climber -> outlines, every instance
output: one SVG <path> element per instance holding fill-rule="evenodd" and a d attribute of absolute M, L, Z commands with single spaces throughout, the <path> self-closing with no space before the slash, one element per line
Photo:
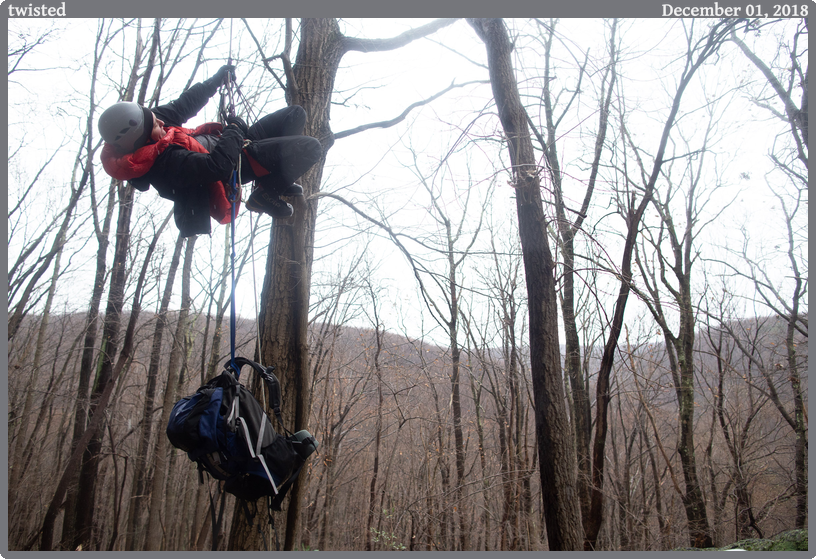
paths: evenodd
<path fill-rule="evenodd" d="M 225 64 L 214 76 L 189 88 L 175 101 L 150 109 L 133 102 L 120 102 L 103 111 L 97 126 L 105 143 L 101 157 L 104 169 L 113 178 L 129 181 L 137 190 L 146 191 L 152 184 L 161 197 L 174 201 L 174 220 L 183 237 L 210 233 L 210 216 L 220 223 L 229 223 L 232 214 L 231 189 L 228 185 L 232 172 L 240 166 L 240 184 L 255 181 L 255 189 L 246 202 L 248 210 L 266 213 L 275 218 L 285 218 L 293 215 L 293 207 L 280 197 L 302 195 L 303 191 L 294 181 L 309 169 L 321 156 L 321 145 L 316 139 L 303 135 L 306 113 L 300 106 L 290 106 L 263 117 L 249 127 L 239 116 L 226 117 L 226 127 L 219 123 L 206 123 L 193 129 L 182 128 L 183 124 L 198 113 L 226 80 L 235 80 L 234 66 Z M 240 197 L 240 188 L 234 199 L 237 207 Z"/>

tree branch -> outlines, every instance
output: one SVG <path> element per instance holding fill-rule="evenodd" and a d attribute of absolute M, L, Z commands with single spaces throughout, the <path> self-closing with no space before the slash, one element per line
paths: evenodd
<path fill-rule="evenodd" d="M 391 38 L 383 39 L 365 39 L 344 37 L 343 41 L 344 45 L 345 51 L 374 52 L 378 52 L 394 50 L 406 45 L 417 39 L 422 38 L 454 23 L 458 18 L 449 18 L 445 19 L 439 19 L 414 29 L 410 29 L 399 35 Z"/>
<path fill-rule="evenodd" d="M 318 192 L 307 197 L 307 201 L 316 200 L 323 197 L 328 197 L 336 200 L 346 205 L 356 213 L 365 219 L 376 225 L 387 232 L 390 237 L 407 259 L 412 268 L 415 277 L 420 287 L 420 291 L 428 307 L 435 307 L 435 304 L 427 299 L 426 294 L 426 289 L 422 281 L 418 267 L 410 253 L 404 245 L 399 241 L 398 236 L 388 225 L 379 221 L 368 215 L 359 209 L 351 202 L 338 195 L 327 192 Z M 436 316 L 433 318 L 438 321 Z M 447 327 L 444 325 L 440 324 L 440 326 Z"/>
<path fill-rule="evenodd" d="M 477 83 L 484 84 L 490 81 L 477 80 L 459 84 L 452 83 L 445 89 L 424 100 L 415 102 L 408 107 L 398 116 L 390 120 L 365 124 L 351 129 L 339 132 L 333 135 L 335 140 L 350 136 L 374 128 L 388 128 L 402 122 L 413 109 L 430 103 L 454 88 L 458 88 Z"/>
<path fill-rule="evenodd" d="M 240 18 L 244 23 L 247 30 L 255 43 L 265 68 L 269 71 L 284 91 L 287 89 L 285 85 L 275 72 L 273 68 L 270 66 L 268 61 L 275 58 L 267 58 L 264 53 L 262 48 L 258 40 L 255 36 L 245 18 Z"/>

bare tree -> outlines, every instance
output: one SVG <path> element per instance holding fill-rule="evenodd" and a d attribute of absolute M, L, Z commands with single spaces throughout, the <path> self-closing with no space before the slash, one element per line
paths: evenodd
<path fill-rule="evenodd" d="M 576 237 L 580 235 L 591 205 L 599 173 L 609 119 L 610 107 L 617 80 L 617 20 L 610 22 L 608 46 L 609 59 L 602 68 L 598 111 L 599 119 L 590 168 L 583 199 L 579 209 L 568 207 L 565 189 L 565 174 L 575 175 L 575 171 L 563 170 L 558 148 L 558 126 L 568 114 L 581 91 L 588 61 L 574 60 L 579 72 L 577 82 L 564 105 L 557 105 L 558 96 L 552 90 L 552 83 L 555 77 L 553 42 L 556 38 L 557 20 L 551 20 L 547 23 L 539 22 L 544 34 L 544 85 L 542 96 L 545 121 L 543 134 L 531 123 L 544 155 L 554 193 L 559 247 L 563 262 L 561 306 L 565 335 L 565 374 L 569 377 L 573 407 L 572 414 L 578 460 L 578 493 L 585 534 L 585 549 L 594 548 L 602 517 L 603 475 L 604 461 L 601 449 L 599 464 L 593 465 L 594 456 L 590 452 L 592 436 L 591 400 L 589 396 L 589 379 L 584 379 L 584 369 L 576 313 L 577 295 L 576 280 L 581 280 L 576 265 Z M 603 427 L 609 400 L 608 387 L 608 368 L 599 375 L 596 419 Z M 596 444 L 603 448 L 603 442 L 596 439 Z M 591 495 L 595 500 L 595 506 L 591 508 Z M 603 428 L 597 431 L 603 437 Z M 573 188 L 573 180 L 568 187 Z"/>
<path fill-rule="evenodd" d="M 53 26 L 33 34 L 26 30 L 19 29 L 10 31 L 9 41 L 7 47 L 8 69 L 8 77 L 17 72 L 40 71 L 45 70 L 42 68 L 32 68 L 23 66 L 24 59 L 42 45 L 54 39 L 56 33 Z"/>
<path fill-rule="evenodd" d="M 557 323 L 557 302 L 554 278 L 554 264 L 546 229 L 547 220 L 543 211 L 540 180 L 525 112 L 521 102 L 510 56 L 512 48 L 503 20 L 468 20 L 479 36 L 485 42 L 493 94 L 510 153 L 526 279 L 528 296 L 531 364 L 542 492 L 548 541 L 550 550 L 577 550 L 582 548 L 583 536 L 579 506 L 575 498 L 577 494 L 577 466 L 575 450 L 568 424 L 562 383 Z"/>
<path fill-rule="evenodd" d="M 107 273 L 107 254 L 110 243 L 110 233 L 120 181 L 109 179 L 108 185 L 107 199 L 104 216 L 99 216 L 98 207 L 102 202 L 97 191 L 95 173 L 90 174 L 90 191 L 92 223 L 98 248 L 96 253 L 94 283 L 86 317 L 85 334 L 83 342 L 76 402 L 74 413 L 74 423 L 72 439 L 72 448 L 76 447 L 84 432 L 88 417 L 90 403 L 89 398 L 98 330 L 99 314 Z M 113 23 L 102 20 L 99 25 L 95 47 L 92 86 L 96 84 L 99 78 L 98 73 L 102 55 L 113 38 L 125 28 L 124 24 L 117 29 L 113 29 Z M 63 524 L 62 541 L 73 540 L 76 503 L 78 496 L 75 485 L 69 489 L 65 510 L 66 514 Z M 131 73 L 132 78 L 125 88 L 124 97 L 132 99 L 136 87 L 135 75 Z M 92 122 L 95 106 L 95 102 L 92 96 L 88 122 Z M 89 152 L 88 157 L 89 167 L 93 156 Z M 89 124 L 89 130 L 93 131 L 93 127 Z"/>
<path fill-rule="evenodd" d="M 770 66 L 752 51 L 748 45 L 738 37 L 736 30 L 731 32 L 730 38 L 761 73 L 773 91 L 771 98 L 758 97 L 753 100 L 758 105 L 771 111 L 776 116 L 789 124 L 789 136 L 792 141 L 794 158 L 799 160 L 807 169 L 808 161 L 808 82 L 809 66 L 806 59 L 807 47 L 801 43 L 807 44 L 808 26 L 806 17 L 798 22 L 796 31 L 792 34 L 789 44 L 778 44 L 778 57 L 776 69 Z M 775 157 L 776 163 L 783 168 L 801 178 L 801 174 L 796 172 L 788 161 Z M 783 111 L 777 111 L 770 104 L 774 97 L 783 104 Z M 798 107 L 794 99 L 794 91 L 801 88 L 800 102 Z M 746 27 L 744 31 L 759 34 L 759 28 Z"/>
<path fill-rule="evenodd" d="M 686 489 L 682 496 L 688 519 L 691 545 L 698 547 L 713 547 L 713 542 L 706 507 L 699 480 L 694 439 L 695 407 L 694 387 L 696 319 L 696 308 L 692 286 L 692 270 L 696 261 L 695 248 L 703 227 L 729 206 L 724 204 L 713 216 L 706 215 L 706 194 L 710 195 L 722 184 L 718 182 L 706 193 L 703 180 L 706 159 L 715 141 L 711 134 L 718 114 L 710 106 L 708 125 L 698 150 L 687 150 L 697 152 L 696 163 L 683 159 L 680 181 L 673 179 L 673 164 L 662 173 L 666 187 L 660 198 L 653 196 L 652 201 L 661 221 L 656 228 L 644 228 L 642 244 L 635 256 L 647 293 L 643 293 L 645 302 L 662 332 L 665 342 L 679 409 L 680 440 L 678 446 Z M 676 309 L 679 324 L 676 334 L 672 328 L 674 312 L 669 309 Z M 678 204 L 682 209 L 673 209 Z"/>
<path fill-rule="evenodd" d="M 626 194 L 619 202 L 627 227 L 627 231 L 620 265 L 616 274 L 621 278 L 620 288 L 602 357 L 596 388 L 598 402 L 593 453 L 593 490 L 590 516 L 592 527 L 588 532 L 597 535 L 599 529 L 603 499 L 602 491 L 605 436 L 606 430 L 606 406 L 609 400 L 609 379 L 620 334 L 626 305 L 632 286 L 632 258 L 641 222 L 648 206 L 652 202 L 656 184 L 661 175 L 671 132 L 675 126 L 676 119 L 684 93 L 698 70 L 707 60 L 716 55 L 723 41 L 733 27 L 733 22 L 716 22 L 699 38 L 695 38 L 693 26 L 687 31 L 688 46 L 682 71 L 654 158 L 651 170 L 647 171 L 639 154 L 635 156 L 641 176 L 640 182 L 624 173 L 625 184 L 643 184 L 639 191 Z M 622 125 L 623 135 L 627 135 L 626 127 Z M 586 544 L 592 547 L 592 541 L 588 539 Z M 639 148 L 632 147 L 637 152 Z"/>
<path fill-rule="evenodd" d="M 484 324 L 482 328 L 496 327 L 498 341 L 492 340 L 485 330 L 481 331 L 474 316 L 466 320 L 466 330 L 471 342 L 470 354 L 475 356 L 483 372 L 480 380 L 474 389 L 484 390 L 491 398 L 498 439 L 500 459 L 501 507 L 496 545 L 499 550 L 531 549 L 532 545 L 524 546 L 522 524 L 533 524 L 533 530 L 527 530 L 527 537 L 535 542 L 537 538 L 537 522 L 529 520 L 530 515 L 529 506 L 525 507 L 527 485 L 533 469 L 526 457 L 527 446 L 523 442 L 529 399 L 529 387 L 524 370 L 524 357 L 521 342 L 523 338 L 524 305 L 521 279 L 522 263 L 519 257 L 519 246 L 516 237 L 497 244 L 497 230 L 490 226 L 490 253 L 493 264 L 480 274 L 482 283 L 487 287 L 489 298 L 487 303 L 496 324 Z M 485 505 L 485 526 L 489 534 L 489 507 Z M 493 348 L 493 344 L 499 345 L 500 352 Z M 477 419 L 481 404 L 477 403 Z M 486 537 L 487 547 L 491 538 Z"/>
<path fill-rule="evenodd" d="M 128 269 L 127 262 L 130 245 L 130 227 L 133 205 L 134 187 L 121 185 L 119 195 L 119 212 L 116 235 L 116 240 L 109 292 L 103 327 L 103 335 L 102 364 L 94 386 L 91 391 L 89 417 L 104 413 L 105 408 L 98 403 L 108 384 L 114 384 L 113 367 L 119 347 L 119 332 L 121 323 Z M 87 548 L 93 548 L 91 544 L 95 503 L 94 499 L 98 465 L 101 447 L 101 434 L 93 438 L 86 449 L 79 475 L 78 494 L 87 496 L 77 500 L 75 527 L 70 549 L 75 549 L 81 545 Z M 159 23 L 157 19 L 154 24 L 151 46 L 139 96 L 137 102 L 144 103 L 146 89 L 159 43 Z M 138 313 L 135 307 L 131 312 L 131 322 Z M 158 239 L 157 235 L 151 244 L 150 254 Z M 118 359 L 126 358 L 124 348 Z M 137 58 L 134 68 L 140 64 Z M 141 304 L 137 298 L 134 304 Z"/>
<path fill-rule="evenodd" d="M 446 269 L 444 275 L 425 264 L 419 256 L 414 256 L 411 260 L 415 276 L 425 276 L 429 281 L 418 283 L 422 298 L 432 316 L 445 330 L 449 344 L 451 368 L 450 378 L 456 476 L 455 497 L 458 527 L 458 551 L 470 549 L 467 523 L 467 503 L 464 497 L 466 464 L 461 389 L 461 344 L 459 340 L 461 313 L 460 301 L 464 289 L 462 270 L 479 236 L 488 203 L 493 191 L 492 185 L 486 190 L 485 199 L 478 207 L 478 220 L 469 232 L 467 226 L 474 221 L 468 210 L 474 189 L 472 184 L 465 185 L 463 195 L 454 183 L 450 188 L 452 193 L 446 193 L 443 186 L 424 173 L 419 164 L 416 153 L 412 151 L 414 174 L 427 193 L 430 201 L 428 212 L 442 233 L 439 242 L 420 240 L 413 236 L 409 237 L 434 256 L 439 256 L 444 260 Z M 444 197 L 452 195 L 461 201 L 462 212 L 456 219 L 444 206 Z M 440 176 L 439 182 L 446 182 L 443 169 Z"/>
<path fill-rule="evenodd" d="M 720 329 L 714 328 L 709 321 L 705 332 L 708 345 L 716 358 L 717 375 L 716 380 L 713 411 L 717 421 L 712 421 L 712 439 L 715 424 L 719 426 L 732 462 L 728 477 L 729 482 L 723 492 L 724 500 L 728 488 L 733 485 L 735 515 L 736 537 L 739 541 L 754 536 L 762 538 L 763 534 L 757 523 L 749 487 L 751 480 L 750 464 L 751 460 L 750 437 L 751 428 L 762 408 L 769 400 L 753 386 L 754 364 L 748 359 L 743 359 L 746 365 L 741 368 L 735 358 L 736 343 Z M 727 379 L 734 372 L 746 378 L 747 397 L 739 392 L 735 397 L 742 397 L 743 401 L 741 405 L 733 404 L 729 393 Z M 756 328 L 753 334 L 755 338 L 760 334 L 761 328 Z M 715 502 L 721 515 L 723 506 Z M 710 441 L 708 453 L 709 459 L 712 453 Z M 725 309 L 720 309 L 722 317 L 726 315 Z M 738 409 L 740 413 L 732 413 L 733 409 Z"/>
<path fill-rule="evenodd" d="M 792 428 L 796 438 L 795 462 L 796 528 L 805 528 L 807 519 L 807 426 L 805 410 L 805 389 L 801 372 L 804 367 L 800 362 L 797 336 L 807 337 L 808 326 L 807 309 L 807 225 L 802 213 L 807 211 L 808 129 L 808 66 L 806 61 L 807 19 L 798 23 L 789 43 L 779 43 L 778 50 L 779 59 L 774 68 L 770 66 L 752 51 L 734 32 L 731 39 L 760 72 L 774 92 L 768 100 L 760 95 L 751 99 L 758 105 L 766 109 L 788 125 L 788 130 L 780 136 L 769 156 L 782 179 L 771 173 L 767 178 L 768 187 L 780 209 L 784 232 L 773 252 L 784 250 L 788 274 L 782 281 L 775 276 L 776 263 L 765 263 L 762 253 L 758 257 L 748 253 L 748 242 L 731 254 L 739 254 L 742 266 L 727 264 L 729 270 L 750 280 L 760 301 L 786 324 L 785 346 L 788 376 L 793 396 L 793 414 L 788 414 L 779 399 L 773 399 L 777 408 Z M 801 88 L 801 101 L 798 107 L 794 99 L 794 91 Z M 783 104 L 783 111 L 776 110 L 772 104 L 774 100 Z M 743 231 L 746 242 L 750 235 L 746 227 Z"/>

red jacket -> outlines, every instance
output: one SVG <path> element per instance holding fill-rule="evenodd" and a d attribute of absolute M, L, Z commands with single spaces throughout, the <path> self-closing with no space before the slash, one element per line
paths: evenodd
<path fill-rule="evenodd" d="M 202 153 L 209 153 L 193 136 L 201 134 L 219 135 L 223 127 L 218 123 L 206 123 L 194 129 L 189 129 L 177 126 L 166 127 L 167 134 L 156 143 L 146 145 L 131 153 L 122 155 L 112 145 L 105 143 L 101 155 L 103 167 L 108 174 L 114 178 L 121 180 L 129 180 L 141 177 L 149 171 L 158 157 L 171 144 L 179 145 L 187 150 Z M 207 185 L 209 193 L 210 216 L 222 224 L 231 222 L 231 210 L 232 206 L 227 196 L 228 187 L 220 180 Z M 236 196 L 236 215 L 239 208 L 240 196 Z"/>

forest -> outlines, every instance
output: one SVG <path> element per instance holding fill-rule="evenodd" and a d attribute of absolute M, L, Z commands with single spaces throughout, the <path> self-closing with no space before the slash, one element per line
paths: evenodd
<path fill-rule="evenodd" d="M 808 418 L 808 31 L 806 19 L 436 19 L 10 19 L 8 31 L 8 550 L 275 550 L 411 551 L 662 550 L 717 547 L 807 527 Z M 116 101 L 134 101 L 149 109 L 169 102 L 228 63 L 236 67 L 236 90 L 221 90 L 187 126 L 219 121 L 226 103 L 249 123 L 284 106 L 301 105 L 307 114 L 304 134 L 320 140 L 321 159 L 299 179 L 305 195 L 291 199 L 294 215 L 276 219 L 246 209 L 249 184 L 233 225 L 212 224 L 212 234 L 183 237 L 175 226 L 172 202 L 107 175 L 100 161 L 99 115 Z M 165 431 L 173 404 L 219 374 L 232 352 L 273 367 L 281 383 L 284 425 L 310 431 L 319 442 L 278 512 L 232 497 L 168 441 Z M 240 379 L 264 401 L 257 376 Z"/>

